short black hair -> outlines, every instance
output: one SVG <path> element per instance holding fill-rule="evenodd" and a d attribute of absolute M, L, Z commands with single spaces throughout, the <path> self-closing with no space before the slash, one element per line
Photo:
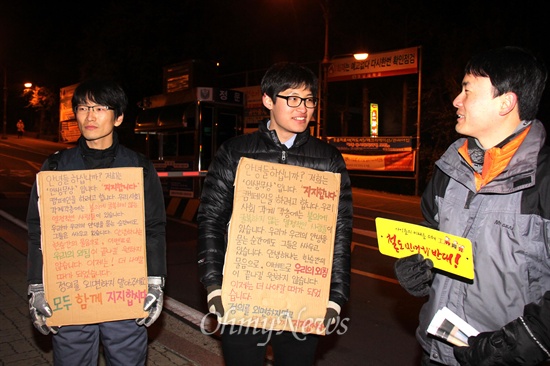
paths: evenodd
<path fill-rule="evenodd" d="M 521 120 L 530 120 L 535 119 L 538 112 L 539 104 L 546 85 L 547 75 L 547 70 L 544 64 L 538 61 L 532 53 L 520 47 L 507 46 L 500 48 L 494 49 L 483 52 L 473 57 L 468 63 L 465 68 L 465 74 L 470 74 L 479 77 L 488 77 L 490 80 L 495 90 L 494 97 L 502 95 L 508 92 L 512 92 L 517 95 L 519 116 Z"/>
<path fill-rule="evenodd" d="M 276 95 L 285 90 L 292 88 L 297 88 L 304 87 L 311 90 L 312 94 L 316 97 L 318 90 L 318 80 L 316 75 L 308 68 L 295 63 L 287 62 L 281 62 L 273 65 L 267 70 L 261 81 L 261 91 L 263 96 L 264 92 L 268 96 L 273 100 L 276 100 Z"/>
<path fill-rule="evenodd" d="M 113 81 L 96 79 L 92 79 L 80 83 L 75 90 L 72 99 L 72 108 L 74 113 L 76 114 L 76 109 L 78 105 L 85 104 L 88 100 L 98 104 L 107 106 L 114 111 L 115 118 L 117 118 L 125 112 L 128 102 L 127 95 L 119 84 Z"/>

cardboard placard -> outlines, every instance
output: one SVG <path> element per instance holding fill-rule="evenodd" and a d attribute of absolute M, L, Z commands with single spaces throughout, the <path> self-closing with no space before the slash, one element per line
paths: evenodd
<path fill-rule="evenodd" d="M 233 211 L 230 225 L 222 288 L 222 300 L 226 313 L 220 323 L 240 325 L 271 330 L 283 330 L 319 334 L 325 334 L 323 323 L 329 296 L 336 223 L 340 190 L 340 174 L 283 164 L 270 163 L 242 157 L 236 173 Z"/>
<path fill-rule="evenodd" d="M 41 225 L 41 241 L 44 266 L 44 282 L 46 298 L 53 311 L 53 317 L 46 319 L 49 326 L 86 324 L 143 317 L 147 315 L 143 310 L 143 301 L 147 293 L 147 269 L 145 235 L 143 168 L 117 168 L 70 171 L 42 171 L 37 174 L 37 184 Z"/>
<path fill-rule="evenodd" d="M 422 254 L 424 258 L 428 258 L 433 261 L 434 267 L 453 274 L 473 280 L 474 278 L 474 265 L 472 248 L 472 244 L 469 239 L 450 234 L 419 225 L 378 217 L 375 219 L 379 250 L 382 254 L 398 258 L 406 257 L 417 253 Z"/>

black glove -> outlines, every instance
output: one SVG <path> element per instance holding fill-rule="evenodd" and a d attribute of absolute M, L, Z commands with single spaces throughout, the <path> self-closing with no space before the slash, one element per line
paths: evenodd
<path fill-rule="evenodd" d="M 498 331 L 481 333 L 468 339 L 469 347 L 454 347 L 453 351 L 456 359 L 463 366 L 519 365 L 526 366 L 531 365 L 537 365 L 550 357 L 550 353 L 540 341 L 546 337 L 537 335 L 536 324 L 528 325 L 529 321 L 525 318 L 521 317 L 506 325 Z"/>
<path fill-rule="evenodd" d="M 210 313 L 216 314 L 221 319 L 224 315 L 224 308 L 222 303 L 221 292 L 221 285 L 211 285 L 206 288 L 207 292 L 207 305 Z"/>
<path fill-rule="evenodd" d="M 425 296 L 429 294 L 430 286 L 433 279 L 433 274 L 431 270 L 433 267 L 433 262 L 429 259 L 424 259 L 421 254 L 417 254 L 407 257 L 401 258 L 396 261 L 394 268 L 395 274 L 401 285 L 408 293 L 414 296 L 419 297 Z"/>
<path fill-rule="evenodd" d="M 325 329 L 328 329 L 329 325 L 336 324 L 337 321 L 340 313 L 341 309 L 340 305 L 332 301 L 329 301 L 326 312 L 325 317 L 323 322 Z"/>

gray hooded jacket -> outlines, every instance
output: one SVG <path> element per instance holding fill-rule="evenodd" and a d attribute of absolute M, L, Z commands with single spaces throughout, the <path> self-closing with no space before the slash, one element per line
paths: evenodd
<path fill-rule="evenodd" d="M 437 162 L 433 177 L 422 197 L 421 207 L 428 226 L 455 235 L 470 239 L 473 246 L 475 277 L 471 283 L 464 279 L 451 277 L 442 272 L 435 275 L 428 300 L 421 310 L 417 338 L 425 351 L 429 353 L 432 360 L 448 365 L 458 365 L 453 355 L 452 347 L 427 335 L 428 325 L 437 311 L 446 306 L 479 331 L 495 331 L 522 315 L 526 304 L 539 302 L 550 288 L 550 171 L 549 148 L 544 145 L 546 134 L 541 121 L 533 120 L 530 130 L 504 170 L 489 183 L 476 192 L 473 170 L 457 151 L 466 139 L 460 139 L 453 143 Z"/>

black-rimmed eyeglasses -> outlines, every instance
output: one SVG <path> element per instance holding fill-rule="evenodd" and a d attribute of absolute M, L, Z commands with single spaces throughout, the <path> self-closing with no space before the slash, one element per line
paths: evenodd
<path fill-rule="evenodd" d="M 287 105 L 292 108 L 296 108 L 298 107 L 304 102 L 306 108 L 314 108 L 317 106 L 318 102 L 318 98 L 312 97 L 303 98 L 296 96 L 287 96 L 277 95 L 275 96 L 284 99 L 286 99 Z"/>
<path fill-rule="evenodd" d="M 78 105 L 76 109 L 77 114 L 78 113 L 87 113 L 90 111 L 99 113 L 103 113 L 111 109 L 110 107 L 102 105 L 87 106 L 85 105 Z"/>

